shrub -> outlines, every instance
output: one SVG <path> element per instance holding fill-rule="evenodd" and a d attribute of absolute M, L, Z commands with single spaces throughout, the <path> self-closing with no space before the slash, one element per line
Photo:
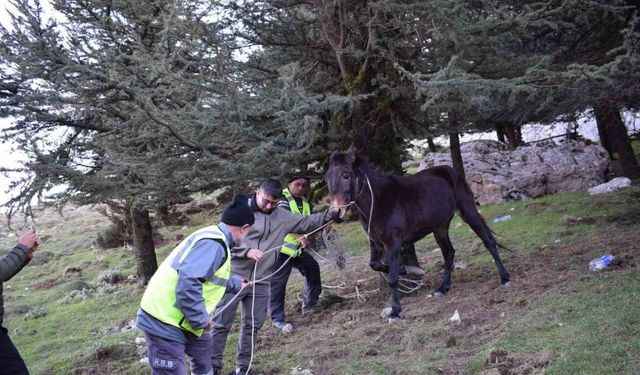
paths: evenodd
<path fill-rule="evenodd" d="M 29 310 L 24 316 L 24 320 L 37 319 L 46 316 L 49 312 L 45 309 L 40 307 L 36 307 L 36 308 Z"/>
<path fill-rule="evenodd" d="M 127 279 L 126 278 L 121 271 L 115 270 L 108 270 L 99 274 L 97 278 L 97 282 L 100 283 L 113 284 L 117 284 L 122 282 Z"/>
<path fill-rule="evenodd" d="M 96 243 L 100 248 L 105 249 L 120 247 L 126 244 L 131 244 L 131 236 L 126 227 L 124 221 L 117 221 L 119 222 L 114 222 L 103 232 L 99 234 L 96 239 Z"/>

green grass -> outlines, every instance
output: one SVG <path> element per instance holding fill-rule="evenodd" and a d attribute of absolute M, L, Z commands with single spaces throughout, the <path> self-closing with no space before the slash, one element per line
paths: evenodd
<path fill-rule="evenodd" d="M 300 316 L 295 295 L 302 291 L 302 281 L 295 271 L 288 288 L 287 311 L 297 329 L 292 336 L 282 336 L 270 328 L 268 319 L 261 333 L 254 365 L 269 374 L 288 374 L 291 367 L 310 368 L 316 373 L 335 374 L 437 374 L 443 371 L 478 374 L 486 370 L 485 358 L 492 347 L 504 348 L 515 361 L 527 361 L 544 349 L 552 353 L 552 360 L 545 370 L 547 374 L 634 374 L 640 372 L 640 275 L 638 271 L 640 188 L 633 186 L 625 191 L 593 197 L 580 193 L 562 194 L 526 201 L 480 207 L 481 213 L 503 243 L 514 251 L 501 253 L 516 283 L 527 283 L 526 270 L 550 259 L 549 254 L 568 254 L 547 265 L 551 276 L 568 275 L 563 281 L 549 286 L 535 285 L 513 291 L 497 289 L 498 279 L 492 260 L 474 233 L 456 217 L 452 223 L 451 238 L 456 250 L 456 261 L 466 261 L 468 269 L 454 271 L 452 292 L 442 299 L 427 299 L 427 294 L 441 275 L 441 256 L 431 251 L 438 248 L 431 235 L 416 244 L 428 287 L 402 299 L 406 318 L 391 326 L 377 316 L 386 299 L 378 294 L 368 294 L 366 302 L 351 300 L 332 306 L 325 313 L 310 317 Z M 109 224 L 90 209 L 75 209 L 64 218 L 46 216 L 39 224 L 39 232 L 53 236 L 40 250 L 54 253 L 52 260 L 42 265 L 30 265 L 5 284 L 5 324 L 33 374 L 72 374 L 78 367 L 93 366 L 101 374 L 146 374 L 149 370 L 139 360 L 133 341 L 140 334 L 135 330 L 120 333 L 119 327 L 134 318 L 143 289 L 131 284 L 119 284 L 109 293 L 94 295 L 83 301 L 61 304 L 60 300 L 69 294 L 71 286 L 80 281 L 97 288 L 97 275 L 106 270 L 120 270 L 125 276 L 135 273 L 135 254 L 125 249 L 99 250 L 92 245 L 95 235 Z M 367 266 L 368 248 L 366 235 L 357 222 L 339 225 L 342 246 L 349 251 L 351 264 L 348 272 L 340 275 L 333 267 L 323 266 L 323 282 L 336 285 L 346 277 L 349 282 L 360 280 L 362 290 L 376 290 L 380 277 Z M 628 261 L 626 268 L 595 274 L 587 270 L 588 259 L 610 251 Z M 160 228 L 164 238 L 169 239 L 177 233 L 186 234 L 216 219 L 202 214 L 191 217 L 188 225 Z M 225 372 L 233 367 L 239 328 L 237 323 L 229 336 L 225 359 Z M 447 320 L 455 308 L 460 308 L 465 323 L 456 329 Z M 595 223 L 564 224 L 562 216 L 594 218 Z M 169 241 L 157 249 L 159 262 L 171 251 L 176 241 Z M 487 311 L 506 312 L 505 317 L 494 321 L 479 320 Z M 37 307 L 46 310 L 47 315 L 25 321 L 26 312 Z M 63 276 L 64 269 L 71 266 L 82 267 L 82 275 Z M 5 236 L 0 242 L 6 250 L 18 238 Z M 494 224 L 493 218 L 511 214 L 512 219 Z M 57 284 L 49 288 L 35 288 L 47 280 Z M 445 345 L 452 336 L 457 343 L 451 347 Z"/>
<path fill-rule="evenodd" d="M 540 301 L 540 308 L 530 311 L 508 326 L 503 337 L 489 345 L 471 361 L 470 367 L 475 374 L 484 369 L 486 355 L 491 347 L 500 347 L 515 356 L 549 350 L 556 355 L 546 370 L 545 374 L 637 374 L 639 369 L 637 360 L 640 356 L 640 292 L 640 274 L 636 269 L 629 272 L 614 274 L 607 273 L 595 274 L 583 281 L 571 285 L 569 295 L 553 295 Z"/>

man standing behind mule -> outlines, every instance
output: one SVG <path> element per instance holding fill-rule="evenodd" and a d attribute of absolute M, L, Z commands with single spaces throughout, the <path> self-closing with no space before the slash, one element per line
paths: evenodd
<path fill-rule="evenodd" d="M 33 258 L 33 254 L 39 244 L 40 241 L 34 229 L 29 229 L 9 253 L 0 260 L 0 375 L 28 375 L 29 373 L 23 360 L 7 333 L 7 329 L 2 326 L 4 313 L 3 302 L 3 290 L 2 283 L 9 280 L 15 275 Z"/>
<path fill-rule="evenodd" d="M 232 293 L 236 293 L 247 284 L 238 277 L 231 275 L 231 259 L 230 248 L 243 240 L 254 222 L 253 213 L 248 205 L 246 196 L 236 196 L 230 204 L 225 207 L 220 224 L 206 227 L 195 232 L 183 240 L 165 259 L 151 279 L 143 296 L 137 315 L 137 327 L 143 331 L 146 337 L 149 362 L 152 374 L 173 374 L 186 375 L 185 354 L 189 356 L 192 375 L 211 375 L 211 341 L 210 337 L 211 325 L 210 316 L 226 290 Z"/>
<path fill-rule="evenodd" d="M 259 280 L 250 288 L 246 288 L 230 303 L 228 307 L 213 319 L 213 330 L 212 335 L 213 347 L 212 362 L 214 374 L 218 374 L 223 365 L 223 356 L 228 334 L 233 324 L 238 304 L 242 309 L 242 325 L 239 338 L 236 368 L 231 374 L 250 375 L 249 368 L 252 355 L 252 350 L 255 346 L 258 333 L 264 322 L 269 301 L 269 280 L 261 280 L 272 275 L 274 262 L 287 233 L 304 233 L 312 231 L 335 217 L 328 211 L 308 216 L 297 215 L 277 207 L 282 191 L 282 186 L 278 181 L 271 179 L 261 184 L 254 196 L 248 200 L 255 217 L 255 223 L 248 235 L 244 246 L 232 249 L 232 272 L 248 280 Z M 218 305 L 223 307 L 235 296 L 227 292 Z M 335 216 L 340 213 L 336 210 Z"/>
<path fill-rule="evenodd" d="M 310 241 L 302 235 L 290 233 L 284 238 L 284 242 L 275 262 L 274 269 L 281 269 L 272 277 L 270 293 L 270 314 L 273 326 L 285 332 L 293 330 L 293 326 L 285 321 L 285 303 L 286 287 L 292 268 L 297 268 L 304 277 L 304 286 L 302 312 L 305 313 L 318 310 L 318 299 L 322 290 L 319 264 L 308 252 L 303 251 L 310 246 Z M 307 216 L 311 214 L 311 208 L 306 198 L 310 185 L 309 177 L 297 175 L 289 179 L 287 187 L 282 191 L 284 199 L 279 200 L 278 207 L 294 213 Z"/>

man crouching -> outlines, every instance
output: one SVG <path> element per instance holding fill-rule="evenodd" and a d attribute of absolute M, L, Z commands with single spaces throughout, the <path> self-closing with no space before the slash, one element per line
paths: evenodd
<path fill-rule="evenodd" d="M 237 195 L 224 209 L 220 224 L 206 227 L 195 232 L 183 240 L 162 263 L 151 279 L 143 296 L 137 315 L 137 327 L 144 332 L 147 344 L 150 372 L 155 375 L 174 374 L 187 375 L 185 354 L 190 357 L 191 374 L 211 374 L 212 370 L 210 358 L 212 349 L 210 316 L 225 292 L 236 293 L 248 284 L 235 275 L 231 275 L 231 264 L 230 248 L 241 242 L 250 230 L 255 220 L 246 196 Z"/>

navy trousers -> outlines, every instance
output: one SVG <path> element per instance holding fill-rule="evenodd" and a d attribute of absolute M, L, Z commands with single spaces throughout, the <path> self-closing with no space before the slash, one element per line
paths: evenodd
<path fill-rule="evenodd" d="M 271 278 L 270 301 L 270 316 L 272 321 L 285 321 L 285 303 L 286 287 L 292 268 L 298 269 L 304 278 L 303 307 L 309 307 L 315 305 L 318 301 L 319 296 L 322 290 L 319 265 L 315 259 L 309 254 L 303 251 L 299 257 L 292 258 L 286 263 L 282 269 Z M 281 267 L 290 256 L 279 253 L 274 266 L 274 271 Z"/>
<path fill-rule="evenodd" d="M 153 375 L 187 375 L 188 373 L 185 361 L 185 354 L 189 357 L 191 366 L 191 375 L 210 375 L 213 373 L 210 360 L 211 352 L 211 340 L 209 332 L 205 332 L 199 338 L 192 334 L 189 338 L 187 344 L 170 341 L 163 338 L 152 335 L 145 332 L 144 334 L 147 342 L 147 349 L 150 368 Z"/>

